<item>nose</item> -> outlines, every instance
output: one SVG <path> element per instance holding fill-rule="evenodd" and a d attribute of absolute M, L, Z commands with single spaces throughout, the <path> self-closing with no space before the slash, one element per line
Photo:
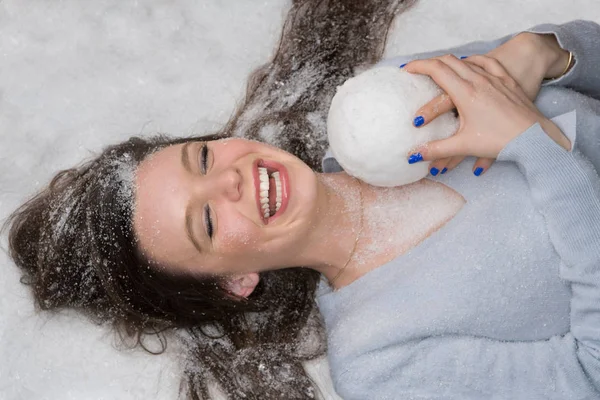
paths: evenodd
<path fill-rule="evenodd" d="M 216 198 L 221 197 L 233 202 L 240 200 L 241 196 L 242 177 L 238 168 L 230 167 L 217 172 L 211 175 L 210 173 L 206 177 L 209 181 L 207 187 L 209 197 Z"/>

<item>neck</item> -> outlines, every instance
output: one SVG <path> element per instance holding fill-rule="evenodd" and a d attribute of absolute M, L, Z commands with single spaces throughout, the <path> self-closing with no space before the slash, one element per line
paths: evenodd
<path fill-rule="evenodd" d="M 465 203 L 464 198 L 447 186 L 424 179 L 409 185 L 391 188 L 377 188 L 362 183 L 344 173 L 319 174 L 318 205 L 311 232 L 306 245 L 299 250 L 298 262 L 291 265 L 303 265 L 318 271 L 323 274 L 334 288 L 340 288 L 352 282 L 371 270 L 389 261 L 412 248 L 442 226 L 455 215 Z"/>
<path fill-rule="evenodd" d="M 311 238 L 302 254 L 302 259 L 298 265 L 305 265 L 323 274 L 332 283 L 341 271 L 352 263 L 361 228 L 362 220 L 361 193 L 360 182 L 344 173 L 319 174 L 319 204 L 315 218 L 314 229 L 311 233 Z"/>

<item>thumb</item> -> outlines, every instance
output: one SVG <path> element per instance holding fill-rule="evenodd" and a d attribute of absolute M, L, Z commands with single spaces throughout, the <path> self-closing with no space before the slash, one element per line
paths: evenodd
<path fill-rule="evenodd" d="M 449 138 L 441 140 L 432 141 L 417 147 L 409 155 L 408 163 L 411 164 L 421 161 L 431 161 L 446 158 L 465 155 L 465 150 L 460 135 L 456 134 Z"/>

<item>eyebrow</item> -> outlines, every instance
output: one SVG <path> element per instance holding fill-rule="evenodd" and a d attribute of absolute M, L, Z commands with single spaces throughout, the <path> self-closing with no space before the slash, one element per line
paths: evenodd
<path fill-rule="evenodd" d="M 189 160 L 189 155 L 188 148 L 192 143 L 193 142 L 189 141 L 182 146 L 181 155 L 181 164 L 183 165 L 184 169 L 190 173 L 192 173 L 192 169 Z"/>
<path fill-rule="evenodd" d="M 193 234 L 192 224 L 193 220 L 191 215 L 186 211 L 185 220 L 186 232 L 187 236 L 199 253 L 203 253 L 200 246 Z"/>
<path fill-rule="evenodd" d="M 188 238 L 194 246 L 198 251 L 199 253 L 203 253 L 200 246 L 193 234 L 193 219 L 189 212 L 189 207 L 185 214 L 185 224 L 186 234 Z M 190 163 L 189 158 L 189 152 L 188 148 L 192 143 L 191 141 L 186 143 L 182 146 L 181 155 L 181 163 L 186 171 L 193 173 Z"/>

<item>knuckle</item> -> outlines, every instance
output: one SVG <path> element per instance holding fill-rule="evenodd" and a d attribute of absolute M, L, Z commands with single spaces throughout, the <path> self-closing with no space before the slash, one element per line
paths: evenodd
<path fill-rule="evenodd" d="M 503 85 L 505 84 L 505 81 L 504 77 L 491 76 L 489 79 L 490 83 L 494 86 Z"/>
<path fill-rule="evenodd" d="M 505 80 L 506 83 L 509 88 L 513 89 L 517 89 L 519 87 L 518 83 L 512 78 L 513 77 L 507 76 Z"/>
<path fill-rule="evenodd" d="M 450 110 L 455 107 L 455 106 L 451 98 L 447 95 L 443 95 L 436 104 L 436 107 L 442 110 Z"/>
<path fill-rule="evenodd" d="M 431 61 L 431 65 L 436 68 L 440 68 L 446 65 L 445 64 L 445 63 L 439 59 L 432 59 Z"/>
<path fill-rule="evenodd" d="M 441 55 L 440 59 L 446 61 L 455 60 L 458 58 L 452 54 L 446 54 L 442 56 Z"/>
<path fill-rule="evenodd" d="M 496 58 L 488 57 L 489 61 L 490 64 L 503 71 L 504 69 L 504 67 L 502 65 Z"/>
<path fill-rule="evenodd" d="M 431 106 L 434 111 L 440 108 L 441 107 L 445 107 L 448 103 L 449 99 L 448 95 L 441 94 L 430 102 Z"/>
<path fill-rule="evenodd" d="M 502 76 L 501 81 L 503 85 L 512 90 L 513 90 L 517 87 L 516 86 L 512 80 Z"/>
<path fill-rule="evenodd" d="M 467 84 L 464 89 L 466 96 L 471 97 L 476 97 L 476 96 L 478 92 L 477 88 L 472 84 Z"/>
<path fill-rule="evenodd" d="M 473 77 L 473 82 L 476 86 L 487 87 L 491 85 L 491 82 L 489 78 L 483 75 L 479 74 L 478 74 Z"/>

